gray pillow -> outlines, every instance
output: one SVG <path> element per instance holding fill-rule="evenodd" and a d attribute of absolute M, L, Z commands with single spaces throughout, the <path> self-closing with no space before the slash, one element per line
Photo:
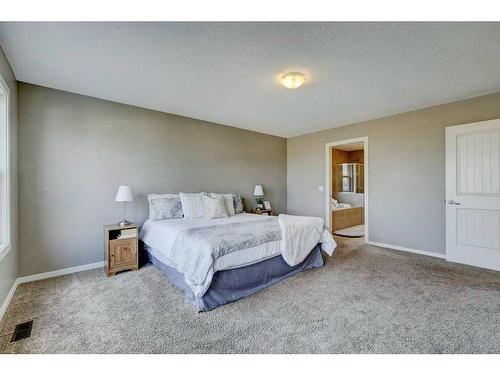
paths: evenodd
<path fill-rule="evenodd" d="M 233 195 L 233 198 L 235 210 L 235 214 L 239 214 L 244 212 L 244 207 L 242 201 L 242 199 L 240 195 Z"/>
<path fill-rule="evenodd" d="M 166 219 L 183 218 L 183 214 L 181 201 L 179 197 L 156 197 L 149 199 L 150 207 L 150 214 L 149 216 L 150 220 L 154 221 Z"/>

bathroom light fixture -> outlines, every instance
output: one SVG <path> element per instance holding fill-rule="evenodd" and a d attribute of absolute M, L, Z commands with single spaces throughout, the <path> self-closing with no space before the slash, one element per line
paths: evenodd
<path fill-rule="evenodd" d="M 285 87 L 289 89 L 296 89 L 300 87 L 304 84 L 306 80 L 306 76 L 302 73 L 298 72 L 291 72 L 283 75 L 280 80 L 281 84 Z"/>

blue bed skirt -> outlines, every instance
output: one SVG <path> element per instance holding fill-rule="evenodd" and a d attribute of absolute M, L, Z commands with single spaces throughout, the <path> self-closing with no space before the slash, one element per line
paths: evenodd
<path fill-rule="evenodd" d="M 324 263 L 321 252 L 320 243 L 311 252 L 304 261 L 293 267 L 288 265 L 280 255 L 254 264 L 238 268 L 215 272 L 211 285 L 203 297 L 196 297 L 185 282 L 183 274 L 172 267 L 167 265 L 153 255 L 144 244 L 145 254 L 148 261 L 152 263 L 165 274 L 172 284 L 184 293 L 186 302 L 193 304 L 199 312 L 206 311 L 248 296 L 256 292 L 307 269 L 323 267 Z"/>

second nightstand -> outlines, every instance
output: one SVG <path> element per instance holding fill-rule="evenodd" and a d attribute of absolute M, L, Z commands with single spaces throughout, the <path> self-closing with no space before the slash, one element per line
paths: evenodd
<path fill-rule="evenodd" d="M 138 270 L 138 225 L 134 224 L 124 226 L 116 225 L 108 225 L 104 226 L 104 252 L 105 272 L 108 277 L 114 275 L 118 272 L 128 270 Z"/>
<path fill-rule="evenodd" d="M 261 209 L 256 209 L 253 213 L 261 215 L 273 216 L 274 214 L 275 213 L 271 210 Z"/>

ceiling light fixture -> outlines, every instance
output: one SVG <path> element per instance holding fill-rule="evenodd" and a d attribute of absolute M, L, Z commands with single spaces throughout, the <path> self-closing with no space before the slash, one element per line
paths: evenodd
<path fill-rule="evenodd" d="M 296 89 L 302 86 L 305 82 L 307 78 L 306 77 L 303 73 L 297 72 L 291 72 L 283 75 L 280 80 L 281 84 L 285 87 L 289 89 Z"/>

